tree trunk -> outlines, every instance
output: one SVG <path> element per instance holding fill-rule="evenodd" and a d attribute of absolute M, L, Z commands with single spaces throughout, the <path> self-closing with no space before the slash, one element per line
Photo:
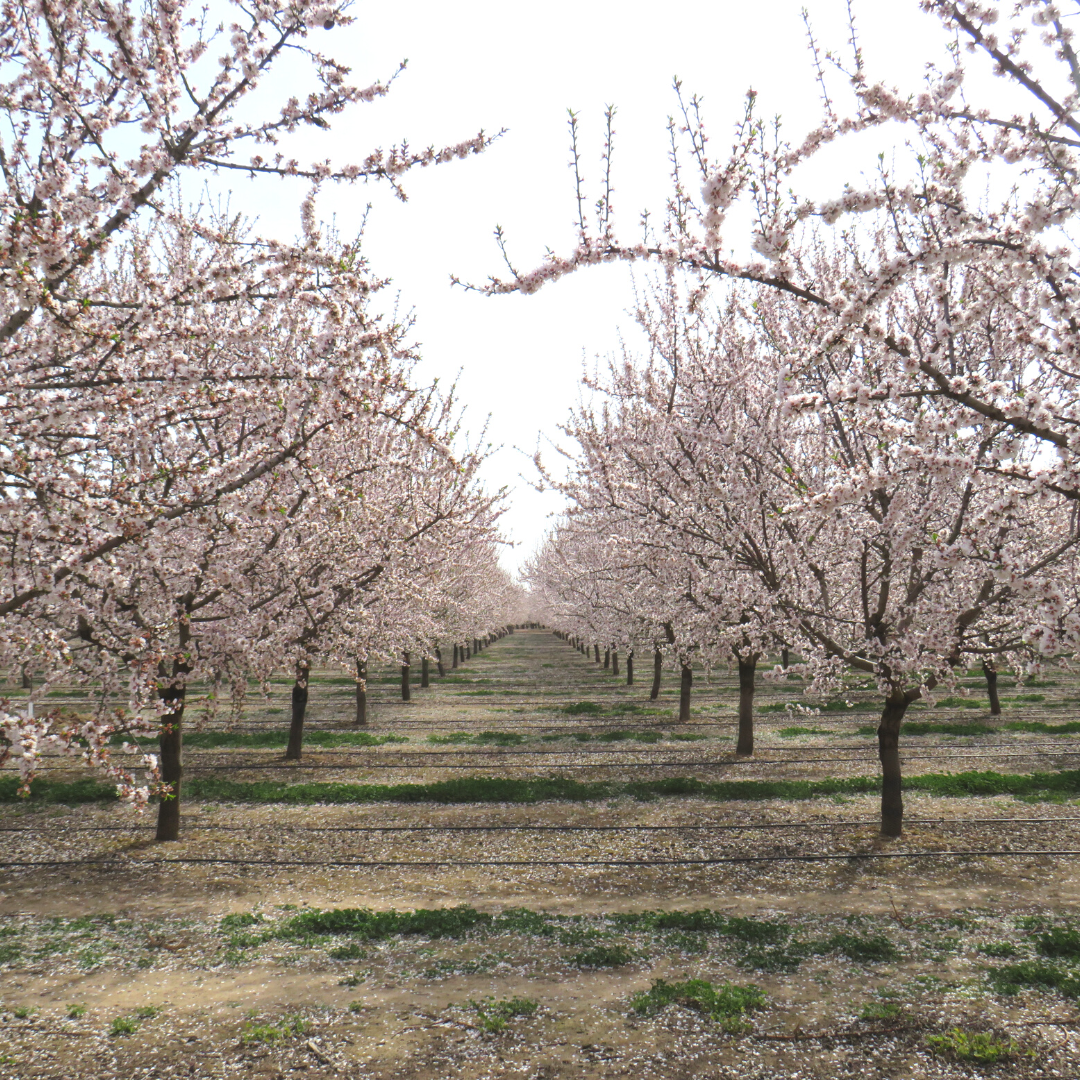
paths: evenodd
<path fill-rule="evenodd" d="M 424 656 L 422 660 L 421 681 L 421 688 L 428 688 L 430 685 L 430 665 L 428 656 Z"/>
<path fill-rule="evenodd" d="M 599 664 L 600 662 L 600 653 L 598 644 L 594 644 L 594 652 L 595 662 Z"/>
<path fill-rule="evenodd" d="M 612 674 L 617 677 L 619 674 L 618 655 L 617 650 L 613 649 L 612 652 Z"/>
<path fill-rule="evenodd" d="M 29 666 L 25 665 L 21 669 L 21 688 L 25 690 L 32 690 L 33 683 L 32 676 Z"/>
<path fill-rule="evenodd" d="M 440 648 L 436 647 L 435 652 L 435 656 L 437 664 L 437 670 L 440 677 L 444 677 L 446 673 L 442 657 Z"/>
<path fill-rule="evenodd" d="M 655 648 L 654 655 L 654 665 L 653 678 L 650 695 L 650 700 L 657 700 L 660 690 L 662 670 L 662 655 L 661 650 Z"/>
<path fill-rule="evenodd" d="M 755 653 L 752 659 L 738 661 L 739 685 L 739 721 L 738 738 L 736 754 L 749 756 L 753 754 L 754 746 L 754 729 L 753 706 L 755 690 L 755 676 L 757 657 Z"/>
<path fill-rule="evenodd" d="M 610 668 L 611 650 L 606 648 L 604 656 L 604 670 L 608 670 Z"/>
<path fill-rule="evenodd" d="M 789 666 L 790 660 L 790 655 L 789 651 L 785 646 L 781 652 L 782 667 L 786 670 Z"/>
<path fill-rule="evenodd" d="M 468 660 L 471 659 L 471 652 L 467 643 L 463 647 L 464 651 L 463 656 L 464 660 Z"/>
<path fill-rule="evenodd" d="M 632 650 L 628 652 L 626 663 L 626 685 L 634 685 L 633 666 L 633 660 L 634 654 Z"/>
<path fill-rule="evenodd" d="M 984 660 L 982 665 L 982 669 L 986 678 L 988 698 L 989 702 L 991 715 L 996 716 L 1001 715 L 1001 707 L 999 698 L 997 685 L 998 673 L 995 667 Z"/>
<path fill-rule="evenodd" d="M 291 720 L 289 738 L 285 756 L 287 760 L 300 760 L 302 751 L 304 724 L 308 699 L 309 665 L 305 663 L 298 663 L 296 678 L 292 691 L 291 704 Z"/>
<path fill-rule="evenodd" d="M 690 702 L 693 679 L 692 666 L 682 663 L 681 670 L 680 697 L 678 723 L 688 723 L 690 718 Z"/>
<path fill-rule="evenodd" d="M 366 663 L 357 658 L 356 663 L 356 713 L 355 724 L 360 727 L 367 724 L 367 709 L 366 680 L 367 672 Z"/>
<path fill-rule="evenodd" d="M 179 841 L 182 765 L 182 726 L 187 686 L 170 685 L 162 690 L 162 699 L 169 711 L 162 717 L 162 730 L 159 737 L 161 779 L 172 786 L 172 795 L 159 801 L 156 837 L 158 841 Z"/>
<path fill-rule="evenodd" d="M 410 675 L 410 654 L 407 652 L 403 652 L 403 662 L 401 668 L 401 693 L 403 701 L 407 702 L 411 700 Z"/>
<path fill-rule="evenodd" d="M 459 648 L 457 644 L 454 644 L 453 649 L 451 669 L 456 671 L 459 661 Z"/>
<path fill-rule="evenodd" d="M 887 697 L 878 730 L 879 756 L 882 766 L 881 835 L 894 838 L 901 836 L 903 812 L 901 781 L 901 769 L 898 742 L 900 727 L 909 702 L 908 696 L 903 693 L 896 693 Z"/>
<path fill-rule="evenodd" d="M 172 663 L 172 678 L 161 690 L 162 701 L 165 706 L 159 740 L 161 780 L 172 787 L 171 795 L 159 801 L 156 837 L 158 841 L 179 841 L 182 770 L 182 745 L 183 721 L 186 698 L 186 676 L 191 668 L 179 658 Z M 190 626 L 185 617 L 180 620 L 178 656 L 183 658 L 190 640 Z"/>

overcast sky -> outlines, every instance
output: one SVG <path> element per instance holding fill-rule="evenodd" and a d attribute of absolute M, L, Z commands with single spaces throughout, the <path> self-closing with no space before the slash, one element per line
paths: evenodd
<path fill-rule="evenodd" d="M 408 204 L 398 203 L 383 185 L 356 186 L 325 192 L 319 211 L 352 232 L 371 201 L 365 246 L 374 270 L 391 277 L 404 307 L 414 309 L 426 374 L 458 378 L 458 391 L 473 432 L 487 424 L 488 440 L 498 448 L 485 474 L 490 487 L 512 487 L 504 530 L 517 546 L 503 559 L 513 569 L 536 548 L 560 506 L 557 496 L 533 492 L 530 455 L 538 442 L 559 441 L 558 427 L 577 398 L 582 365 L 618 349 L 620 330 L 632 340 L 630 270 L 619 265 L 580 272 L 529 297 L 485 297 L 449 286 L 451 273 L 478 283 L 503 269 L 491 232 L 502 224 L 518 268 L 538 266 L 547 246 L 565 253 L 574 245 L 574 205 L 566 123 L 568 107 L 580 113 L 586 182 L 597 196 L 604 105 L 616 104 L 615 209 L 624 235 L 638 237 L 636 223 L 643 208 L 660 214 L 669 185 L 665 123 L 676 107 L 672 79 L 702 97 L 715 155 L 722 156 L 749 87 L 758 91 L 760 116 L 780 115 L 792 139 L 814 126 L 822 112 L 798 0 L 678 2 L 652 7 L 557 0 L 537 6 L 473 0 L 412 0 L 408 3 L 355 6 L 356 25 L 331 32 L 319 46 L 351 63 L 361 83 L 388 76 L 407 57 L 408 66 L 388 97 L 341 116 L 330 133 L 307 138 L 309 152 L 344 162 L 361 160 L 371 149 L 407 139 L 416 147 L 457 142 L 481 129 L 507 132 L 483 156 L 405 176 Z M 917 89 L 927 59 L 942 57 L 942 34 L 914 0 L 855 1 L 869 71 L 906 88 Z M 244 206 L 261 217 L 260 231 L 296 232 L 298 188 L 274 182 L 243 191 Z M 805 0 L 821 44 L 844 53 L 847 34 L 845 0 Z M 810 182 L 822 195 L 858 178 L 890 136 L 878 133 L 868 153 L 833 160 Z"/>

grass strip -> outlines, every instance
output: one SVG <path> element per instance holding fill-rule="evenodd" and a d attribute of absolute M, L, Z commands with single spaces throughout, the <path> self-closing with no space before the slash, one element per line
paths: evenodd
<path fill-rule="evenodd" d="M 293 784 L 271 781 L 242 782 L 214 777 L 196 777 L 185 781 L 184 788 L 187 798 L 236 803 L 355 804 L 382 802 L 417 803 L 531 803 L 556 800 L 583 802 L 607 799 L 623 795 L 645 800 L 664 797 L 697 796 L 720 801 L 803 800 L 821 796 L 866 794 L 879 791 L 881 781 L 876 777 L 773 781 L 757 780 L 707 782 L 688 777 L 636 782 L 601 781 L 586 782 L 555 776 L 527 778 L 468 777 L 425 784 L 355 784 L 318 782 Z M 945 796 L 1014 796 L 1030 801 L 1060 802 L 1080 795 L 1080 769 L 1052 773 L 1004 774 L 991 771 L 913 775 L 905 780 L 905 789 Z M 41 778 L 32 783 L 30 803 L 85 803 L 115 799 L 115 788 L 87 777 L 67 784 Z M 14 802 L 19 798 L 17 777 L 0 777 L 0 802 Z"/>
<path fill-rule="evenodd" d="M 289 738 L 289 730 L 256 732 L 184 732 L 184 746 L 202 748 L 228 747 L 233 748 L 285 748 Z M 392 735 L 376 735 L 366 732 L 344 731 L 316 731 L 305 732 L 304 746 L 332 747 L 345 746 L 378 746 L 391 743 L 406 743 L 409 737 Z M 127 741 L 147 746 L 157 744 L 157 737 L 132 739 L 116 736 L 112 741 L 115 746 Z"/>

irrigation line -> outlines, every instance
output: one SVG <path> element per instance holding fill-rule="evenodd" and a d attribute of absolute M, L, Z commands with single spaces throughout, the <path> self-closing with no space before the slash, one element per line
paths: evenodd
<path fill-rule="evenodd" d="M 610 832 L 727 831 L 789 830 L 880 826 L 880 819 L 831 821 L 827 822 L 774 822 L 745 824 L 679 825 L 656 826 L 648 825 L 614 826 L 516 825 L 438 826 L 305 826 L 279 822 L 267 823 L 268 827 L 296 832 L 393 833 L 549 832 L 570 833 Z M 951 824 L 976 826 L 980 825 L 1014 823 L 1030 825 L 1080 823 L 1080 817 L 1030 818 L 1009 817 L 965 819 L 949 818 L 918 819 L 904 818 L 907 826 L 928 826 Z M 65 828 L 64 833 L 149 831 L 154 826 L 93 826 Z M 253 826 L 228 826 L 187 818 L 186 823 L 189 828 L 207 831 L 250 832 Z M 20 833 L 37 836 L 47 835 L 47 830 L 0 826 L 0 833 Z"/>
<path fill-rule="evenodd" d="M 698 859 L 604 860 L 565 859 L 559 860 L 381 860 L 359 861 L 316 860 L 238 859 L 222 857 L 189 857 L 149 860 L 133 860 L 103 859 L 8 861 L 0 862 L 0 868 L 81 867 L 106 869 L 117 863 L 127 868 L 176 865 L 219 865 L 334 868 L 370 868 L 589 867 L 700 866 L 789 862 L 821 862 L 896 859 L 990 857 L 994 858 L 1027 857 L 1080 857 L 1080 850 L 980 850 L 895 852 L 769 856 L 733 856 Z"/>

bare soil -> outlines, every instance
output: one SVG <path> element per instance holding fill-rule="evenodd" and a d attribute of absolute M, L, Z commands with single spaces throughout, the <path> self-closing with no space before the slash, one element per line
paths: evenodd
<path fill-rule="evenodd" d="M 180 843 L 154 845 L 150 821 L 114 805 L 0 807 L 3 861 L 71 864 L 0 869 L 0 1078 L 213 1077 L 740 1077 L 1080 1077 L 1077 1000 L 1052 989 L 995 990 L 994 971 L 1026 962 L 1076 974 L 1080 956 L 1044 956 L 1045 936 L 1074 926 L 1080 899 L 1080 858 L 1051 852 L 1080 852 L 1080 806 L 1007 798 L 940 798 L 914 792 L 906 797 L 907 829 L 899 842 L 880 840 L 873 796 L 725 803 L 696 798 L 507 804 L 238 805 L 189 802 Z M 873 740 L 856 731 L 875 722 L 872 692 L 852 685 L 850 714 L 761 714 L 755 758 L 740 762 L 730 753 L 738 688 L 724 672 L 698 681 L 691 726 L 672 722 L 673 687 L 649 704 L 648 685 L 629 687 L 547 633 L 517 631 L 405 704 L 393 701 L 395 673 L 373 682 L 373 734 L 408 736 L 408 744 L 309 750 L 300 764 L 286 767 L 279 750 L 189 749 L 191 772 L 247 780 L 425 783 L 450 777 L 571 775 L 582 780 L 694 776 L 704 779 L 806 779 L 877 774 Z M 1078 736 L 1002 732 L 977 736 L 926 735 L 906 740 L 906 773 L 994 769 L 1003 772 L 1054 771 L 1080 762 Z M 496 916 L 514 907 L 547 914 L 544 934 L 482 926 L 460 937 L 289 934 L 291 920 L 311 909 L 438 910 L 463 904 Z M 635 1010 L 631 998 L 660 980 L 760 986 L 765 1006 L 726 1023 L 711 1018 L 685 1000 L 652 1013 Z M 787 944 L 756 945 L 733 932 L 631 927 L 619 914 L 702 909 L 773 928 Z M 1005 717 L 1058 724 L 1076 718 L 1071 677 L 1053 672 L 1049 687 L 1009 689 Z M 350 731 L 352 683 L 325 672 L 314 682 L 309 729 Z M 929 1041 L 957 1028 L 997 1040 L 999 1061 L 965 1060 Z M 284 724 L 288 683 L 228 725 L 240 733 Z M 497 1032 L 483 1028 L 492 1003 L 517 998 L 537 1003 Z M 979 709 L 943 706 L 916 714 L 912 720 L 998 722 Z M 513 746 L 428 741 L 487 731 L 521 735 Z M 591 968 L 579 957 L 597 946 L 625 948 L 628 962 Z M 795 699 L 799 688 L 767 681 L 759 694 L 761 706 Z M 660 732 L 655 744 L 598 738 L 611 731 Z M 885 940 L 882 956 L 860 955 L 858 944 Z M 677 859 L 760 859 L 695 865 Z M 70 766 L 55 760 L 53 777 L 71 778 Z M 798 723 L 823 734 L 780 734 Z M 77 694 L 61 691 L 56 700 L 79 706 Z M 1017 852 L 957 857 L 953 851 Z M 599 711 L 565 712 L 583 701 Z"/>

